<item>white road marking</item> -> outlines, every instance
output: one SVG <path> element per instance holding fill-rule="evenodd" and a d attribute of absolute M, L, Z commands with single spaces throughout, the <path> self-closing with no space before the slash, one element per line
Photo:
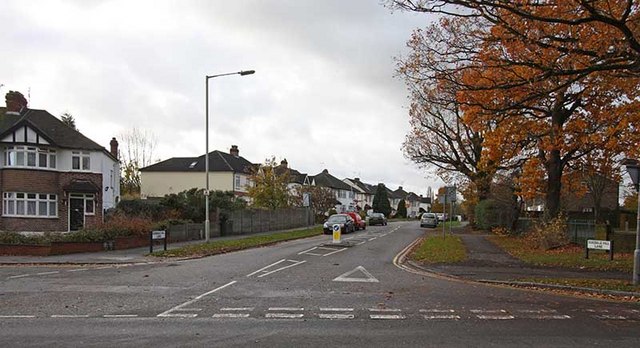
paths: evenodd
<path fill-rule="evenodd" d="M 380 281 L 377 279 L 362 266 L 358 266 L 353 270 L 345 273 L 333 279 L 333 281 L 346 282 L 374 282 L 376 283 Z M 363 278 L 354 278 L 349 276 L 357 272 L 361 272 L 366 276 Z"/>
<path fill-rule="evenodd" d="M 250 311 L 254 310 L 254 307 L 240 307 L 238 308 L 222 308 L 219 310 L 224 311 Z"/>
<path fill-rule="evenodd" d="M 88 315 L 51 315 L 51 318 L 87 318 L 90 316 Z"/>
<path fill-rule="evenodd" d="M 452 309 L 420 309 L 419 312 L 424 313 L 453 313 L 456 311 Z"/>
<path fill-rule="evenodd" d="M 523 318 L 527 319 L 544 320 L 558 320 L 571 319 L 571 316 L 567 315 L 531 315 L 529 316 L 524 316 Z"/>
<path fill-rule="evenodd" d="M 320 313 L 319 316 L 320 319 L 354 319 L 355 316 L 352 314 L 330 314 Z"/>
<path fill-rule="evenodd" d="M 212 316 L 214 318 L 247 318 L 251 315 L 248 313 L 217 313 Z"/>
<path fill-rule="evenodd" d="M 36 275 L 44 275 L 57 274 L 61 272 L 58 271 L 52 271 L 48 272 L 44 272 L 36 273 Z"/>
<path fill-rule="evenodd" d="M 112 266 L 101 266 L 103 267 L 98 267 L 94 269 L 99 270 L 105 269 L 112 268 Z"/>
<path fill-rule="evenodd" d="M 378 238 L 379 237 L 375 237 L 368 239 L 368 241 L 372 241 Z"/>
<path fill-rule="evenodd" d="M 362 242 L 355 244 L 357 245 L 361 245 L 365 243 L 366 243 L 366 241 L 362 241 Z"/>
<path fill-rule="evenodd" d="M 507 311 L 502 309 L 496 310 L 473 309 L 469 311 L 477 315 L 476 317 L 483 320 L 510 320 L 515 318 L 514 316 L 510 315 Z"/>
<path fill-rule="evenodd" d="M 69 270 L 66 272 L 77 272 L 86 271 L 89 269 L 85 268 L 81 268 L 79 269 L 75 269 Z"/>
<path fill-rule="evenodd" d="M 601 320 L 626 320 L 627 318 L 623 316 L 617 315 L 595 315 L 594 318 Z"/>
<path fill-rule="evenodd" d="M 4 319 L 17 318 L 34 318 L 37 316 L 33 315 L 0 315 L 0 318 Z"/>
<path fill-rule="evenodd" d="M 112 315 L 105 315 L 102 317 L 107 318 L 133 318 L 138 317 L 138 315 L 132 314 L 116 314 Z"/>
<path fill-rule="evenodd" d="M 266 313 L 265 317 L 267 318 L 286 319 L 296 319 L 303 318 L 305 314 L 299 313 L 295 314 L 283 313 Z"/>
<path fill-rule="evenodd" d="M 401 309 L 383 308 L 369 308 L 368 310 L 371 312 L 399 312 L 403 311 Z"/>
<path fill-rule="evenodd" d="M 377 314 L 371 314 L 370 317 L 372 319 L 392 320 L 401 320 L 407 318 L 403 315 L 395 315 Z"/>
<path fill-rule="evenodd" d="M 304 311 L 304 308 L 294 307 L 271 307 L 267 309 L 270 311 Z"/>
<path fill-rule="evenodd" d="M 515 318 L 514 316 L 510 315 L 485 315 L 477 314 L 476 317 L 483 320 L 510 320 Z"/>
<path fill-rule="evenodd" d="M 355 310 L 352 308 L 320 308 L 320 311 L 325 311 L 342 312 L 351 312 Z"/>
<path fill-rule="evenodd" d="M 246 277 L 250 277 L 256 274 L 261 272 L 265 272 L 265 273 L 262 274 L 258 276 L 260 278 L 288 268 L 296 266 L 304 263 L 307 261 L 303 261 L 291 260 L 283 259 L 279 261 L 267 266 L 260 269 L 247 275 Z M 283 262 L 289 262 L 293 263 L 287 266 L 281 267 L 269 272 L 264 271 L 270 268 Z"/>
<path fill-rule="evenodd" d="M 10 279 L 21 278 L 30 276 L 32 274 L 20 274 L 22 275 L 18 275 L 7 277 L 7 279 Z"/>
<path fill-rule="evenodd" d="M 450 315 L 440 314 L 436 314 L 434 315 L 423 315 L 424 319 L 429 320 L 459 320 L 462 318 L 458 315 Z"/>
<path fill-rule="evenodd" d="M 198 315 L 193 313 L 189 314 L 173 314 L 170 312 L 182 309 L 187 306 L 201 299 L 206 296 L 216 292 L 223 289 L 236 283 L 236 281 L 232 281 L 228 283 L 210 291 L 200 295 L 191 300 L 179 305 L 172 308 L 164 312 L 157 315 L 157 317 L 195 317 Z"/>
<path fill-rule="evenodd" d="M 324 257 L 340 252 L 346 250 L 346 248 L 343 248 L 336 250 L 327 254 L 321 255 Z"/>

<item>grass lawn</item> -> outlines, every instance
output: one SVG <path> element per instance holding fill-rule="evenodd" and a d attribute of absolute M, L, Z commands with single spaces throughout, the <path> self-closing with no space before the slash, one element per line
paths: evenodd
<path fill-rule="evenodd" d="M 417 248 L 416 247 L 410 257 L 413 260 L 426 263 L 454 263 L 464 261 L 467 257 L 464 245 L 460 237 L 447 235 L 446 238 L 439 236 L 427 236 Z"/>
<path fill-rule="evenodd" d="M 513 237 L 491 236 L 487 238 L 513 256 L 525 262 L 533 265 L 542 266 L 563 267 L 573 269 L 583 269 L 597 271 L 618 271 L 632 273 L 633 265 L 633 255 L 628 253 L 624 254 L 620 253 L 614 253 L 614 261 L 610 261 L 607 253 L 590 251 L 589 259 L 585 259 L 584 247 L 572 245 L 550 250 L 543 250 L 533 249 L 524 238 Z"/>
<path fill-rule="evenodd" d="M 193 244 L 178 248 L 165 251 L 152 252 L 151 256 L 164 257 L 201 257 L 245 249 L 273 244 L 278 242 L 316 236 L 322 234 L 322 226 L 317 226 L 313 228 L 255 236 L 250 236 L 238 239 L 213 241 L 212 239 L 209 243 Z"/>

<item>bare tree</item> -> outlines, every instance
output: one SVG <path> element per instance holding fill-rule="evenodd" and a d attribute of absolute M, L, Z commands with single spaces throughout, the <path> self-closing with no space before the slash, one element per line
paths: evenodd
<path fill-rule="evenodd" d="M 141 182 L 140 179 L 140 169 L 153 163 L 153 157 L 158 138 L 151 132 L 145 130 L 141 130 L 137 128 L 132 129 L 119 135 L 122 147 L 119 154 L 122 162 L 122 174 L 121 191 L 123 195 L 131 195 L 135 196 L 139 195 Z"/>

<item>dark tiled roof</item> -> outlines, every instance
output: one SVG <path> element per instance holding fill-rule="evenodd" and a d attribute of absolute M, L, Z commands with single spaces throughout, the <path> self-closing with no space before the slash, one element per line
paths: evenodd
<path fill-rule="evenodd" d="M 23 110 L 20 115 L 6 114 L 6 108 L 0 106 L 0 137 L 2 137 L 18 128 L 26 125 L 40 133 L 40 135 L 54 146 L 62 148 L 71 149 L 90 150 L 103 151 L 109 155 L 111 155 L 104 147 L 96 143 L 79 132 L 69 127 L 56 117 L 52 115 L 45 110 L 27 109 Z"/>
<path fill-rule="evenodd" d="M 401 188 L 403 187 L 399 187 L 398 189 L 392 192 L 390 197 L 397 199 L 406 199 L 408 193 Z"/>
<path fill-rule="evenodd" d="M 292 183 L 296 183 L 302 185 L 306 184 L 305 183 L 305 179 L 307 176 L 307 174 L 300 173 L 300 172 L 294 169 L 292 169 L 282 165 L 277 165 L 275 169 L 277 175 L 281 175 L 285 173 L 288 169 L 289 175 L 289 182 Z"/>
<path fill-rule="evenodd" d="M 411 201 L 420 201 L 421 199 L 421 197 L 416 194 L 412 192 L 409 192 L 407 196 L 406 195 L 406 200 Z"/>
<path fill-rule="evenodd" d="M 205 155 L 197 157 L 176 157 L 142 168 L 141 171 L 154 172 L 205 172 Z M 209 171 L 229 171 L 250 174 L 254 164 L 242 157 L 237 157 L 230 154 L 215 150 L 209 153 Z"/>
<path fill-rule="evenodd" d="M 346 178 L 366 194 L 375 194 L 375 191 L 376 187 L 362 182 L 358 179 L 352 179 Z"/>
<path fill-rule="evenodd" d="M 349 191 L 351 190 L 351 186 L 342 181 L 328 173 L 326 169 L 320 173 L 312 177 L 315 181 L 315 185 L 319 186 L 342 190 Z"/>

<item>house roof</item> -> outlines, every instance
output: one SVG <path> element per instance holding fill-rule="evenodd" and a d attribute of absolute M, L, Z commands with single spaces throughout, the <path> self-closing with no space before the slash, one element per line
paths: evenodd
<path fill-rule="evenodd" d="M 399 188 L 391 193 L 391 197 L 397 199 L 406 199 L 406 198 L 408 194 L 407 192 L 403 190 L 402 186 L 399 187 Z"/>
<path fill-rule="evenodd" d="M 152 172 L 205 172 L 205 155 L 197 157 L 174 157 L 140 169 L 141 171 Z M 236 156 L 216 150 L 209 153 L 209 171 L 228 172 L 234 172 L 250 174 L 252 168 L 256 166 L 241 156 Z"/>
<path fill-rule="evenodd" d="M 422 198 L 413 192 L 409 192 L 405 199 L 409 201 L 414 201 L 414 202 L 418 201 L 422 200 L 420 199 Z"/>
<path fill-rule="evenodd" d="M 322 172 L 314 176 L 313 175 L 313 180 L 317 186 L 320 186 L 349 191 L 351 190 L 351 186 L 335 177 L 330 174 L 326 168 Z"/>
<path fill-rule="evenodd" d="M 275 171 L 277 175 L 283 175 L 288 169 L 289 177 L 289 183 L 296 183 L 301 185 L 305 185 L 305 179 L 309 176 L 294 169 L 288 167 L 286 159 L 281 162 L 281 164 L 275 167 Z"/>
<path fill-rule="evenodd" d="M 353 179 L 347 178 L 350 182 L 366 194 L 374 194 L 375 192 L 376 187 L 362 182 L 359 178 L 355 178 Z"/>
<path fill-rule="evenodd" d="M 24 126 L 28 126 L 37 132 L 53 146 L 70 149 L 89 150 L 102 151 L 114 159 L 113 155 L 102 146 L 88 138 L 78 131 L 66 125 L 62 121 L 45 110 L 29 109 L 25 108 L 20 114 L 6 114 L 6 107 L 0 107 L 0 139 L 14 131 Z"/>

